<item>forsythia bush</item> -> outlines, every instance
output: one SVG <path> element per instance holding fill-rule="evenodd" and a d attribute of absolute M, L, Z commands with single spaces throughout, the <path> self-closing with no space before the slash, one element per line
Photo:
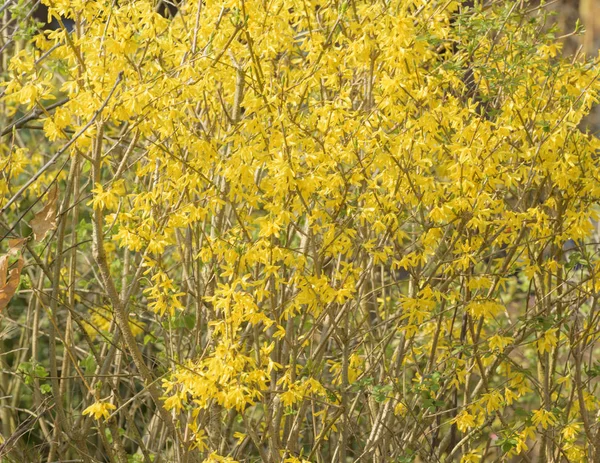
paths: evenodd
<path fill-rule="evenodd" d="M 0 454 L 9 461 L 211 462 L 359 462 L 600 461 L 599 323 L 600 263 L 596 225 L 600 195 L 599 140 L 578 128 L 600 91 L 599 68 L 581 57 L 564 58 L 543 9 L 526 2 L 495 2 L 470 8 L 452 0 L 184 0 L 173 17 L 160 16 L 154 3 L 143 0 L 43 0 L 59 29 L 6 41 L 2 94 L 3 141 L 0 157 L 0 303 L 1 313 Z"/>

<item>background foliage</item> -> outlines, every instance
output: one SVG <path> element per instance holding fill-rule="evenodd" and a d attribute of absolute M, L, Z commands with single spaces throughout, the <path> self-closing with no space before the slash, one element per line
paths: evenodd
<path fill-rule="evenodd" d="M 598 330 L 599 267 L 597 222 L 600 179 L 597 138 L 578 128 L 598 98 L 598 66 L 580 54 L 565 59 L 545 8 L 525 2 L 500 1 L 472 6 L 437 0 L 318 1 L 246 0 L 182 2 L 172 18 L 148 1 L 44 1 L 58 29 L 38 34 L 26 5 L 5 3 L 3 121 L 0 189 L 1 456 L 7 461 L 226 462 L 600 461 Z"/>

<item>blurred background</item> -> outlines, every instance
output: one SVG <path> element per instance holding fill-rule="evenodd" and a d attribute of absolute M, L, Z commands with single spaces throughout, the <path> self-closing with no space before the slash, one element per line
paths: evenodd
<path fill-rule="evenodd" d="M 565 56 L 572 56 L 583 53 L 589 58 L 599 58 L 600 42 L 600 0 L 556 0 L 547 2 L 548 7 L 556 12 L 556 19 L 563 37 L 564 48 L 563 49 Z M 600 107 L 596 107 L 584 122 L 583 126 L 600 137 Z M 577 32 L 578 28 L 583 29 L 583 33 Z"/>
<path fill-rule="evenodd" d="M 565 52 L 571 54 L 575 52 L 581 47 L 582 51 L 589 55 L 597 55 L 600 47 L 600 0 L 560 0 L 552 2 L 548 2 L 549 6 L 557 12 L 557 18 L 561 29 L 566 36 L 575 31 L 578 18 L 585 29 L 584 35 L 572 35 L 565 38 Z"/>

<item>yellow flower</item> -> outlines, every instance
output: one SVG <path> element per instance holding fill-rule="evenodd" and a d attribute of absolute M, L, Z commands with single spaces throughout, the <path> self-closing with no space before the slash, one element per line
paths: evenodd
<path fill-rule="evenodd" d="M 548 330 L 538 339 L 537 344 L 538 350 L 541 355 L 545 352 L 550 352 L 551 348 L 556 346 L 558 342 L 558 339 L 556 335 L 557 328 L 553 328 Z"/>
<path fill-rule="evenodd" d="M 503 352 L 506 346 L 510 345 L 510 343 L 514 341 L 512 337 L 506 337 L 498 335 L 493 335 L 495 336 L 490 337 L 488 341 L 489 347 L 493 350 L 497 349 L 501 353 Z"/>
<path fill-rule="evenodd" d="M 398 402 L 394 408 L 394 414 L 397 416 L 405 416 L 408 410 L 405 404 L 401 402 Z"/>
<path fill-rule="evenodd" d="M 520 395 L 516 394 L 508 388 L 505 388 L 505 395 L 504 393 L 505 400 L 508 405 L 511 405 L 514 401 L 514 400 L 518 398 L 519 396 Z"/>
<path fill-rule="evenodd" d="M 482 317 L 485 319 L 490 319 L 494 317 L 500 313 L 504 308 L 502 305 L 496 302 L 488 300 L 477 300 L 469 303 L 466 309 L 471 315 L 477 318 Z"/>
<path fill-rule="evenodd" d="M 541 424 L 544 430 L 549 426 L 554 426 L 558 421 L 552 412 L 542 409 L 540 409 L 533 412 L 532 420 L 533 424 L 537 426 Z"/>
<path fill-rule="evenodd" d="M 451 422 L 455 423 L 460 431 L 463 432 L 467 431 L 475 426 L 475 421 L 474 417 L 468 411 L 464 410 L 456 416 Z"/>
<path fill-rule="evenodd" d="M 195 435 L 194 447 L 199 449 L 202 452 L 207 450 L 208 449 L 206 432 L 203 430 L 198 430 L 198 431 Z"/>
<path fill-rule="evenodd" d="M 479 463 L 481 459 L 480 455 L 474 452 L 470 452 L 462 456 L 460 462 L 463 463 Z"/>
<path fill-rule="evenodd" d="M 292 456 L 287 458 L 284 461 L 284 463 L 310 463 L 309 460 L 304 459 L 300 459 Z"/>
<path fill-rule="evenodd" d="M 201 463 L 237 463 L 237 461 L 232 459 L 231 457 L 226 457 L 218 455 L 216 452 L 212 452 L 207 459 L 203 460 L 203 462 Z"/>
<path fill-rule="evenodd" d="M 570 441 L 574 441 L 577 437 L 580 427 L 579 428 L 579 423 L 575 422 L 565 426 L 561 432 L 564 439 Z"/>
<path fill-rule="evenodd" d="M 94 209 L 106 209 L 113 210 L 117 209 L 120 199 L 125 193 L 124 182 L 120 180 L 113 183 L 109 189 L 105 190 L 102 184 L 96 183 L 94 188 L 91 190 L 93 194 L 93 199 L 86 204 L 88 205 L 92 205 Z"/>
<path fill-rule="evenodd" d="M 486 409 L 488 413 L 493 412 L 501 408 L 502 404 L 503 398 L 502 394 L 498 391 L 494 391 L 490 393 L 486 393 L 482 395 L 482 399 L 486 404 Z"/>
<path fill-rule="evenodd" d="M 179 413 L 183 407 L 183 402 L 185 398 L 185 393 L 176 393 L 169 397 L 163 397 L 164 401 L 164 406 L 167 410 L 171 410 L 175 409 Z"/>
<path fill-rule="evenodd" d="M 96 420 L 100 420 L 101 417 L 104 417 L 104 419 L 109 419 L 110 411 L 116 409 L 115 405 L 107 402 L 101 401 L 97 401 L 88 407 L 83 411 L 83 415 L 93 415 Z"/>

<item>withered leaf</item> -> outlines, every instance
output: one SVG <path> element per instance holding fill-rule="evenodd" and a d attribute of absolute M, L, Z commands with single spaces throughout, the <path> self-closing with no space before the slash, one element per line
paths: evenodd
<path fill-rule="evenodd" d="M 56 183 L 49 191 L 46 204 L 34 217 L 29 224 L 32 229 L 34 235 L 34 239 L 39 242 L 44 239 L 48 231 L 52 230 L 56 227 L 57 219 L 57 211 L 58 203 L 57 204 L 58 189 Z"/>
<path fill-rule="evenodd" d="M 27 238 L 15 238 L 13 239 L 9 239 L 8 243 L 9 247 L 8 255 L 16 255 L 22 248 L 27 240 Z"/>
<path fill-rule="evenodd" d="M 14 296 L 20 280 L 21 271 L 25 262 L 21 256 L 18 260 L 15 267 L 7 274 L 8 266 L 8 256 L 2 256 L 0 259 L 0 312 L 7 306 L 10 299 Z"/>
<path fill-rule="evenodd" d="M 6 284 L 6 278 L 8 270 L 8 256 L 1 256 L 0 259 L 0 288 L 4 287 Z"/>

